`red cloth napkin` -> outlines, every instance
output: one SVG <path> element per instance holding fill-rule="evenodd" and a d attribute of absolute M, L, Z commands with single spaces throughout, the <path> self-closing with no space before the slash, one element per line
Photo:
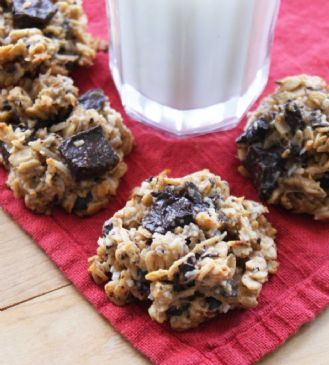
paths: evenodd
<path fill-rule="evenodd" d="M 205 167 L 229 181 L 233 195 L 244 195 L 248 198 L 258 200 L 252 184 L 237 173 L 238 164 L 234 140 L 241 131 L 242 125 L 237 130 L 190 138 L 176 138 L 142 125 L 126 117 L 126 121 L 136 137 L 136 148 L 127 159 L 129 170 L 122 181 L 118 195 L 107 209 L 91 218 L 83 219 L 68 215 L 58 210 L 50 217 L 35 215 L 25 209 L 21 201 L 14 199 L 13 195 L 5 186 L 6 172 L 0 168 L 0 180 L 1 184 L 0 199 L 1 205 L 45 251 L 85 297 L 123 335 L 155 364 L 170 365 L 174 363 L 181 365 L 203 364 L 242 365 L 253 363 L 282 343 L 304 323 L 310 320 L 329 303 L 329 248 L 328 223 L 314 222 L 310 217 L 292 215 L 280 208 L 270 207 L 269 219 L 278 229 L 277 241 L 280 264 L 279 272 L 264 286 L 258 307 L 252 310 L 231 312 L 207 323 L 194 330 L 182 333 L 173 332 L 166 326 L 161 326 L 151 320 L 144 305 L 136 303 L 122 308 L 109 304 L 102 290 L 92 282 L 87 273 L 87 258 L 95 253 L 97 238 L 100 234 L 103 221 L 124 205 L 132 188 L 151 175 L 158 174 L 163 168 L 170 168 L 174 176 L 181 176 Z M 266 93 L 274 88 L 274 80 L 291 74 L 310 73 L 326 77 L 329 65 L 328 50 L 329 22 L 329 0 L 283 0 L 274 44 L 271 74 Z M 94 66 L 88 70 L 80 70 L 75 73 L 75 78 L 82 91 L 94 87 L 102 87 L 110 98 L 113 106 L 123 112 L 108 69 L 108 58 L 106 54 L 99 54 Z M 107 37 L 104 1 L 90 0 L 84 3 L 90 19 L 90 30 L 97 36 Z"/>

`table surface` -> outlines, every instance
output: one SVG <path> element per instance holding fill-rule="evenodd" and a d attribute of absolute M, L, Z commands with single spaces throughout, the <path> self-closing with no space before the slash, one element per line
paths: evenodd
<path fill-rule="evenodd" d="M 149 364 L 149 362 L 118 334 L 104 318 L 100 316 L 63 275 L 40 248 L 4 213 L 0 209 L 0 365 L 43 365 L 107 364 L 134 365 Z M 320 314 L 314 321 L 302 327 L 299 332 L 277 350 L 258 363 L 258 365 L 328 365 L 329 309 Z"/>

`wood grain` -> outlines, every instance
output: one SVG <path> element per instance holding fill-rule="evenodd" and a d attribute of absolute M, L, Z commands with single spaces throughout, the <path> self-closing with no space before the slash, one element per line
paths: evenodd
<path fill-rule="evenodd" d="M 0 210 L 0 309 L 2 309 L 46 292 L 50 291 L 68 284 L 68 282 L 51 261 L 37 245 L 8 217 Z"/>
<path fill-rule="evenodd" d="M 41 249 L 14 223 L 0 210 L 0 300 L 1 308 L 5 308 L 0 315 L 0 365 L 70 365 L 74 364 L 145 365 L 150 363 L 141 355 L 112 328 L 109 323 L 100 316 L 68 282 Z M 258 363 L 258 365 L 328 365 L 329 349 L 328 343 L 329 331 L 329 310 L 325 310 L 317 319 L 303 327 L 300 331 L 277 350 Z"/>
<path fill-rule="evenodd" d="M 66 364 L 70 365 L 75 364 L 129 364 L 140 365 L 149 363 L 142 356 L 125 342 L 97 312 L 93 310 L 87 302 L 83 300 L 72 286 L 57 290 L 8 309 L 1 314 L 0 344 L 2 348 L 0 362 L 5 361 L 3 365 L 11 365 Z"/>

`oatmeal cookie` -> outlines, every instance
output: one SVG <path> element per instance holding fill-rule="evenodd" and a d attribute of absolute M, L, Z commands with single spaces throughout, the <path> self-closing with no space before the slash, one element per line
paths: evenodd
<path fill-rule="evenodd" d="M 256 306 L 259 294 L 270 273 L 275 273 L 277 269 L 277 253 L 274 239 L 276 231 L 263 215 L 268 211 L 263 205 L 243 198 L 230 195 L 228 183 L 206 169 L 181 178 L 169 178 L 166 172 L 146 180 L 135 190 L 124 208 L 114 214 L 103 226 L 103 235 L 99 238 L 97 254 L 89 259 L 89 272 L 97 284 L 104 285 L 105 291 L 110 300 L 117 305 L 123 305 L 135 299 L 144 301 L 149 299 L 152 303 L 148 310 L 151 318 L 160 323 L 168 321 L 175 330 L 183 330 L 198 326 L 202 322 L 234 308 L 247 308 Z"/>
<path fill-rule="evenodd" d="M 34 78 L 41 73 L 49 72 L 54 75 L 61 74 L 66 75 L 73 65 L 87 66 L 91 65 L 96 53 L 98 42 L 86 31 L 87 19 L 83 11 L 80 0 L 62 0 L 58 1 L 44 0 L 2 0 L 0 4 L 0 87 L 20 84 L 24 77 Z"/>
<path fill-rule="evenodd" d="M 107 98 L 100 89 L 91 90 L 78 98 L 78 90 L 71 79 L 65 76 L 40 75 L 37 79 L 23 87 L 14 87 L 2 90 L 0 97 L 0 152 L 2 164 L 9 170 L 7 183 L 17 197 L 22 197 L 27 207 L 38 213 L 50 213 L 54 206 L 61 206 L 67 211 L 82 215 L 90 215 L 107 205 L 110 197 L 116 193 L 120 178 L 126 171 L 126 165 L 122 159 L 132 150 L 133 138 L 128 128 L 124 125 L 120 114 L 112 109 Z"/>
<path fill-rule="evenodd" d="M 325 81 L 319 77 L 304 75 L 299 75 L 286 78 L 277 82 L 278 88 L 275 92 L 264 99 L 256 111 L 250 114 L 246 128 L 243 134 L 237 139 L 238 155 L 243 164 L 239 171 L 252 178 L 262 200 L 272 204 L 280 204 L 286 208 L 297 213 L 308 213 L 318 220 L 329 219 L 329 88 Z"/>

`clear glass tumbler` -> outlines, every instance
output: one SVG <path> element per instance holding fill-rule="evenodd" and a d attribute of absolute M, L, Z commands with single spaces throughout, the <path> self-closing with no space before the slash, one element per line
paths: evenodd
<path fill-rule="evenodd" d="M 126 112 L 138 120 L 178 135 L 202 133 L 233 128 L 262 91 L 268 79 L 271 46 L 280 0 L 107 0 L 108 15 L 110 27 L 110 66 L 114 80 Z"/>

